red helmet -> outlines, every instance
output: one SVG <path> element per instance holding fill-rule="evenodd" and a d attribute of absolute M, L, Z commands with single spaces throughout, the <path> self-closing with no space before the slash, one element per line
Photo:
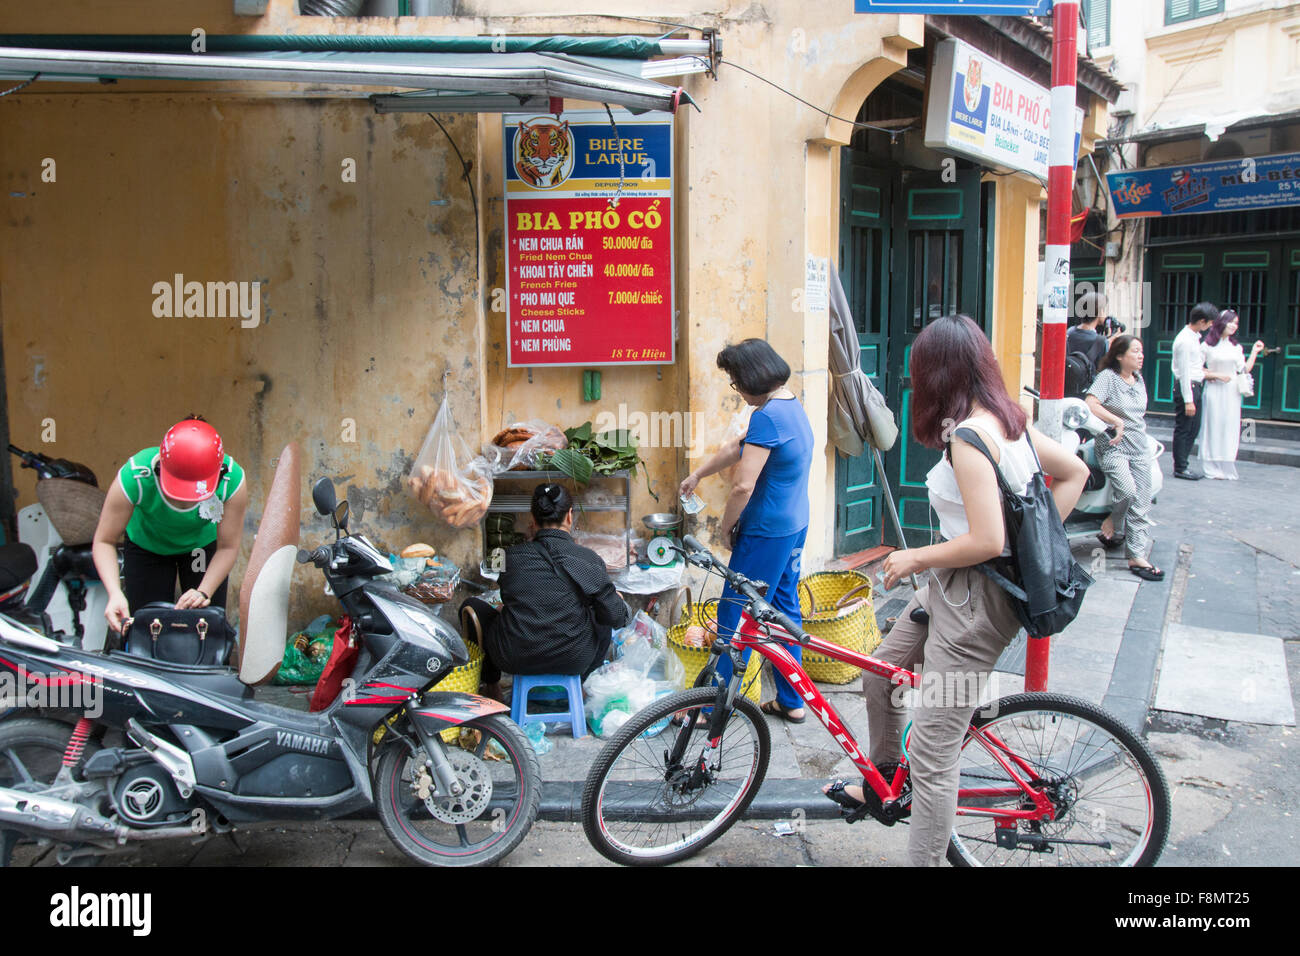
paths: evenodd
<path fill-rule="evenodd" d="M 159 482 L 163 493 L 173 499 L 190 502 L 202 501 L 215 493 L 222 471 L 224 455 L 221 437 L 210 424 L 196 420 L 186 420 L 175 425 L 166 433 L 160 447 Z"/>

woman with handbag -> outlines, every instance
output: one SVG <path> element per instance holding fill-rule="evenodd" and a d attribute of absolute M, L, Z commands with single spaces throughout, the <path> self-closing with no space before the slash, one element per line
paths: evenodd
<path fill-rule="evenodd" d="M 911 350 L 913 435 L 926 447 L 949 449 L 927 476 L 930 504 L 938 518 L 941 541 L 930 546 L 893 551 L 884 564 L 883 583 L 887 589 L 909 575 L 928 572 L 927 578 L 873 656 L 911 670 L 924 663 L 908 748 L 912 794 L 908 856 L 912 866 L 941 865 L 956 817 L 959 750 L 982 686 L 997 659 L 1021 626 L 1008 595 L 976 566 L 1010 552 L 999 485 L 992 461 L 960 436 L 967 427 L 983 441 L 1013 492 L 1024 494 L 1039 463 L 1054 480 L 1051 493 L 1061 517 L 1072 511 L 1088 477 L 1087 466 L 1057 443 L 1028 426 L 1025 411 L 1008 396 L 992 347 L 977 324 L 964 315 L 949 315 L 932 321 L 916 338 Z M 867 671 L 862 678 L 869 722 L 870 758 L 888 779 L 902 756 L 902 734 L 908 721 L 901 688 Z M 855 810 L 863 807 L 864 789 L 838 781 L 824 790 L 836 803 Z M 911 616 L 920 607 L 927 615 Z"/>
<path fill-rule="evenodd" d="M 468 598 L 461 606 L 462 633 L 477 642 L 485 655 L 481 679 L 488 697 L 503 699 L 499 682 L 502 672 L 520 675 L 559 674 L 587 676 L 602 664 L 610 647 L 612 630 L 627 624 L 627 607 L 608 576 L 604 561 L 593 551 L 574 543 L 570 535 L 574 524 L 572 495 L 561 485 L 549 483 L 536 486 L 529 506 L 537 530 L 532 541 L 509 547 L 500 579 L 502 606 L 500 612 L 479 598 Z"/>
<path fill-rule="evenodd" d="M 1253 368 L 1257 358 L 1266 347 L 1262 341 L 1255 341 L 1248 360 L 1236 337 L 1239 321 L 1237 311 L 1224 310 L 1206 333 L 1202 348 L 1206 371 L 1202 394 L 1203 414 L 1199 440 L 1199 449 L 1204 474 L 1207 478 L 1237 480 L 1238 476 L 1235 463 L 1239 448 L 1242 398 L 1254 394 Z"/>
<path fill-rule="evenodd" d="M 802 619 L 797 590 L 810 510 L 808 484 L 813 448 L 812 429 L 802 405 L 786 385 L 791 373 L 789 365 L 762 339 L 752 338 L 724 348 L 717 356 L 717 366 L 730 377 L 730 385 L 753 410 L 745 437 L 727 444 L 684 480 L 678 489 L 683 497 L 691 495 L 701 479 L 728 467 L 737 466 L 719 531 L 731 546 L 730 567 L 750 579 L 769 582 L 767 600 L 797 623 Z M 777 698 L 762 705 L 763 712 L 797 724 L 806 721 L 802 698 L 779 673 L 775 675 Z M 720 598 L 717 619 L 718 633 L 730 635 L 738 628 L 744 599 L 728 585 Z M 729 681 L 733 663 L 725 654 L 717 662 L 717 680 Z M 786 648 L 796 660 L 801 659 L 801 648 L 796 644 Z"/>
<path fill-rule="evenodd" d="M 93 540 L 92 553 L 95 567 L 109 595 L 105 613 L 110 628 L 121 633 L 123 622 L 145 604 L 174 601 L 177 609 L 213 607 L 225 610 L 229 574 L 240 548 L 248 494 L 242 467 L 224 451 L 220 434 L 200 416 L 191 416 L 168 429 L 160 446 L 146 448 L 132 456 L 117 474 L 108 491 Z M 123 567 L 119 576 L 116 543 L 125 536 Z M 178 577 L 182 594 L 175 598 Z"/>

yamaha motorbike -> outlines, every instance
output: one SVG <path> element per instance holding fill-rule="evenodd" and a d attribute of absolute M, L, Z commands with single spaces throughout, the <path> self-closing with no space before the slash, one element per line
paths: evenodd
<path fill-rule="evenodd" d="M 49 702 L 76 718 L 75 726 L 47 716 L 12 716 L 0 722 L 0 865 L 9 865 L 16 845 L 27 840 L 53 846 L 60 864 L 94 861 L 142 841 L 203 837 L 260 822 L 333 819 L 373 806 L 387 835 L 410 858 L 425 865 L 452 866 L 493 863 L 507 855 L 525 837 L 538 813 L 541 785 L 538 761 L 529 741 L 496 701 L 465 693 L 432 692 L 428 689 L 469 657 L 461 636 L 423 605 L 375 578 L 392 570 L 390 563 L 363 535 L 347 533 L 348 503 L 336 503 L 332 482 L 322 478 L 312 492 L 318 512 L 334 520 L 334 543 L 297 552 L 297 561 L 317 567 L 353 623 L 358 646 L 355 666 L 340 695 L 318 714 L 263 703 L 232 667 L 173 664 L 113 649 L 101 654 L 56 641 L 0 613 L 0 686 Z M 253 608 L 245 625 L 243 656 L 274 650 L 275 634 L 249 638 L 259 622 L 257 602 L 269 593 L 286 610 L 294 547 L 290 544 L 249 574 Z"/>

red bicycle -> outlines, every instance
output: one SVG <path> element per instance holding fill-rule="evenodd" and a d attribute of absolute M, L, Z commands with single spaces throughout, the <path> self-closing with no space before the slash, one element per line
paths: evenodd
<path fill-rule="evenodd" d="M 610 860 L 630 865 L 662 865 L 691 857 L 725 833 L 745 812 L 764 780 L 772 744 L 767 724 L 758 707 L 742 695 L 743 655 L 749 648 L 765 657 L 790 683 L 864 776 L 865 806 L 841 812 L 850 823 L 869 814 L 887 826 L 907 819 L 912 798 L 906 756 L 897 767 L 878 768 L 870 761 L 836 711 L 784 646 L 795 641 L 824 655 L 912 687 L 919 686 L 918 674 L 811 636 L 766 602 L 753 583 L 720 562 L 688 535 L 682 553 L 690 563 L 725 578 L 748 602 L 738 631 L 718 637 L 694 688 L 661 698 L 629 720 L 600 752 L 586 777 L 582 803 L 583 830 L 594 847 Z M 957 820 L 946 855 L 953 865 L 1153 865 L 1164 847 L 1170 820 L 1169 788 L 1147 745 L 1115 717 L 1088 701 L 1049 692 L 1006 696 L 975 712 L 961 750 Z M 729 653 L 735 665 L 728 683 L 714 687 L 713 673 L 721 653 Z"/>

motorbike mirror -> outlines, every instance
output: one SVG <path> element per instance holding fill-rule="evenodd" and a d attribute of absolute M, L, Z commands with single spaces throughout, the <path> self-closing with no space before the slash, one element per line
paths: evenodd
<path fill-rule="evenodd" d="M 346 531 L 350 508 L 348 500 L 344 499 L 338 503 L 334 510 L 334 516 L 337 526 L 344 531 Z"/>
<path fill-rule="evenodd" d="M 336 493 L 331 479 L 322 476 L 313 487 L 312 495 L 314 503 L 319 514 L 325 516 L 333 514 L 337 505 Z"/>
<path fill-rule="evenodd" d="M 1065 429 L 1074 430 L 1086 425 L 1090 414 L 1086 405 L 1070 403 L 1062 410 L 1062 424 Z"/>

